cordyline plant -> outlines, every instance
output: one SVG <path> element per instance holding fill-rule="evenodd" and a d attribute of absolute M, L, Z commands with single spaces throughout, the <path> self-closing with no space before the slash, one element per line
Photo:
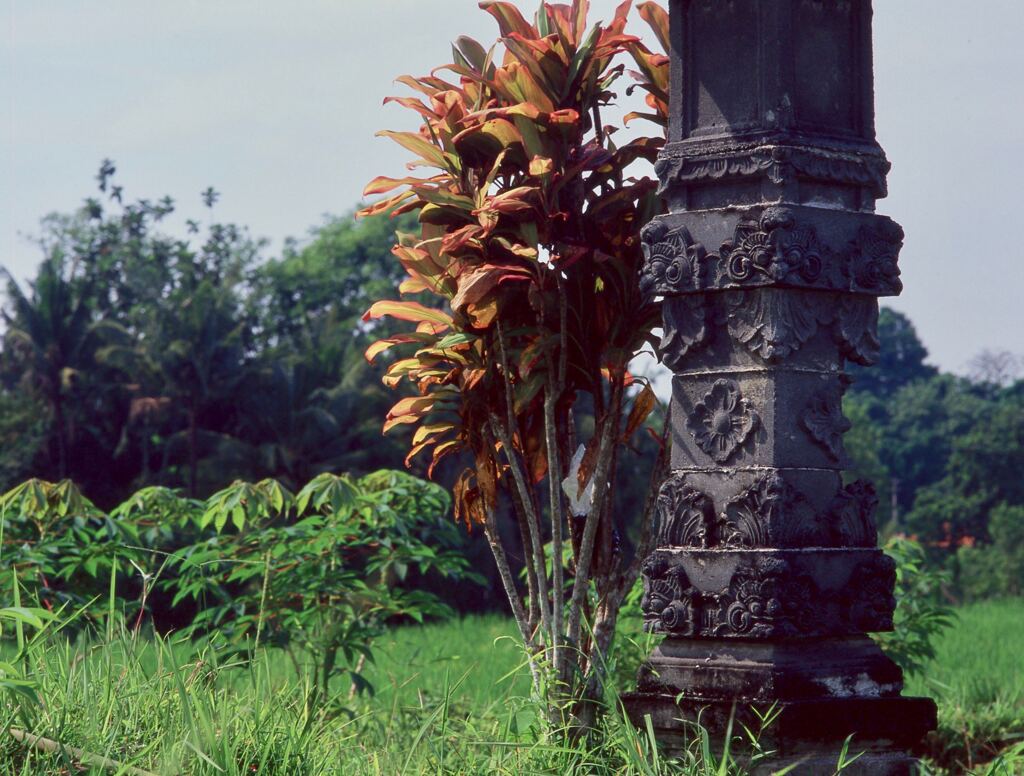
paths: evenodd
<path fill-rule="evenodd" d="M 453 46 L 454 61 L 426 77 L 397 79 L 421 96 L 387 98 L 421 115 L 419 133 L 382 131 L 414 155 L 409 170 L 427 169 L 423 177 L 375 178 L 364 194 L 392 193 L 361 213 L 419 211 L 420 233 L 400 234 L 394 253 L 408 273 L 399 292 L 436 301 L 378 301 L 366 312 L 365 320 L 388 316 L 417 324 L 415 330 L 375 342 L 366 353 L 370 361 L 391 348 L 409 351 L 391 362 L 383 381 L 393 387 L 407 380 L 417 394 L 397 401 L 383 426 L 415 425 L 409 458 L 430 450 L 431 469 L 448 454 L 463 453 L 473 464 L 459 475 L 454 487 L 455 517 L 483 526 L 530 660 L 536 688 L 548 691 L 554 721 L 590 724 L 620 606 L 651 544 L 652 498 L 643 507 L 638 547 L 631 559 L 620 550 L 612 497 L 622 453 L 657 404 L 651 387 L 627 371 L 659 320 L 655 306 L 639 289 L 640 228 L 662 209 L 654 180 L 631 177 L 626 171 L 637 159 L 652 163 L 665 138 L 641 137 L 616 145 L 614 126 L 602 125 L 601 112 L 617 97 L 611 90 L 631 62 L 633 85 L 645 90 L 652 113 L 632 114 L 665 125 L 669 60 L 624 32 L 631 2 L 621 4 L 610 23 L 588 27 L 586 0 L 570 5 L 542 4 L 532 23 L 507 1 L 479 4 L 499 22 L 500 40 L 490 50 L 463 36 Z M 499 491 L 508 495 L 524 547 L 525 604 L 497 525 Z M 641 3 L 638 11 L 666 46 L 667 14 L 654 3 Z M 580 441 L 583 411 L 594 413 L 593 435 Z M 572 549 L 567 569 L 561 562 L 564 542 Z M 656 473 L 664 467 L 664 434 Z"/>

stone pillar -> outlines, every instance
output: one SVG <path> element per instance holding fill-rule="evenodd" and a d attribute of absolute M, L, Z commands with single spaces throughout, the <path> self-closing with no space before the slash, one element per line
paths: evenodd
<path fill-rule="evenodd" d="M 874 136 L 870 0 L 671 0 L 672 107 L 669 140 L 656 167 L 670 211 L 644 228 L 646 288 L 663 299 L 662 361 L 673 371 L 672 470 L 658 495 L 658 547 L 645 562 L 643 610 L 648 628 L 668 636 L 640 670 L 638 692 L 625 698 L 630 716 L 640 725 L 647 713 L 668 750 L 681 746 L 688 721 L 697 719 L 719 736 L 734 712 L 737 730 L 760 727 L 755 712 L 775 703 L 780 715 L 768 728 L 761 744 L 778 752 L 771 768 L 802 760 L 796 773 L 831 773 L 844 739 L 854 733 L 850 753 L 866 752 L 847 773 L 905 774 L 913 767 L 908 751 L 936 722 L 931 699 L 901 697 L 902 673 L 865 634 L 892 628 L 894 563 L 877 548 L 874 488 L 865 481 L 844 484 L 843 434 L 850 428 L 842 413 L 846 360 L 868 365 L 877 358 L 877 298 L 901 292 L 897 258 L 904 236 L 899 224 L 873 211 L 886 192 L 887 161 Z"/>

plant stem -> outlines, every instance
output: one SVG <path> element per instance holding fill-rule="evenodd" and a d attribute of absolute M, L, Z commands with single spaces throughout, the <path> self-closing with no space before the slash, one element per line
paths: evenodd
<path fill-rule="evenodd" d="M 155 773 L 126 765 L 112 759 L 74 747 L 66 746 L 58 742 L 15 728 L 10 728 L 9 733 L 13 738 L 27 747 L 54 754 L 61 754 L 77 761 L 83 765 L 117 771 L 132 776 L 157 776 Z"/>
<path fill-rule="evenodd" d="M 596 534 L 609 488 L 609 476 L 611 472 L 612 454 L 619 427 L 621 401 L 623 389 L 623 375 L 614 375 L 610 405 L 600 424 L 601 437 L 595 469 L 591 476 L 595 485 L 593 502 L 585 523 L 572 590 L 567 637 L 570 645 L 579 645 L 581 617 L 590 581 Z"/>

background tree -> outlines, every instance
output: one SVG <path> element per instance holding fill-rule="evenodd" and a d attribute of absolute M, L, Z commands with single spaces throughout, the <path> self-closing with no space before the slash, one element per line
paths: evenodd
<path fill-rule="evenodd" d="M 847 371 L 854 380 L 854 389 L 881 398 L 890 396 L 903 386 L 935 376 L 938 372 L 935 368 L 925 363 L 928 354 L 913 325 L 905 315 L 883 306 L 879 313 L 878 334 L 881 345 L 878 363 L 870 368 L 851 363 L 847 365 Z"/>
<path fill-rule="evenodd" d="M 80 259 L 69 259 L 57 245 L 43 261 L 29 293 L 24 292 L 8 273 L 8 296 L 11 301 L 10 311 L 4 311 L 6 368 L 9 385 L 29 392 L 45 406 L 50 424 L 53 470 L 57 478 L 66 478 L 71 472 L 71 449 L 76 441 L 82 418 L 69 411 L 77 396 L 88 389 L 80 383 L 94 366 L 98 339 L 90 305 L 93 279 L 83 271 Z"/>
<path fill-rule="evenodd" d="M 360 473 L 398 464 L 403 457 L 396 441 L 381 441 L 372 414 L 387 407 L 378 372 L 361 357 L 373 335 L 388 332 L 386 323 L 364 324 L 359 318 L 373 297 L 398 286 L 400 271 L 387 256 L 395 237 L 386 214 L 356 224 L 351 215 L 329 218 L 303 241 L 290 240 L 280 259 L 262 261 L 263 244 L 238 225 L 218 223 L 213 216 L 218 193 L 210 188 L 201 194 L 207 221 L 188 220 L 184 235 L 170 236 L 164 226 L 177 207 L 170 198 L 129 200 L 117 181 L 115 164 L 105 160 L 97 176 L 99 192 L 72 215 L 51 215 L 43 220 L 38 245 L 45 255 L 37 276 L 25 290 L 10 279 L 4 311 L 6 326 L 0 350 L 0 398 L 9 409 L 0 432 L 18 440 L 9 462 L 0 462 L 0 473 L 10 485 L 29 475 L 73 478 L 96 504 L 110 507 L 134 488 L 157 483 L 207 495 L 238 477 L 281 476 L 294 485 L 321 471 L 347 469 Z"/>

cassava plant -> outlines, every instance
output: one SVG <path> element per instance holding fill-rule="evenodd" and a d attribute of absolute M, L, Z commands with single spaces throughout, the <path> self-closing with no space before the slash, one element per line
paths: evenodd
<path fill-rule="evenodd" d="M 397 79 L 419 96 L 387 98 L 420 114 L 419 132 L 382 132 L 415 156 L 407 168 L 427 171 L 420 177 L 378 177 L 366 187 L 365 195 L 390 194 L 361 213 L 418 211 L 419 232 L 400 235 L 393 253 L 408 274 L 398 290 L 414 299 L 377 301 L 364 316 L 367 321 L 387 316 L 416 324 L 415 329 L 375 342 L 365 354 L 370 361 L 393 348 L 384 382 L 393 387 L 407 382 L 415 393 L 398 401 L 387 415 L 384 431 L 406 423 L 415 426 L 407 463 L 422 451 L 431 453 L 430 472 L 444 456 L 460 453 L 469 464 L 454 484 L 455 515 L 469 524 L 483 527 L 530 661 L 536 689 L 548 692 L 552 723 L 590 727 L 620 606 L 651 546 L 653 498 L 633 513 L 640 523 L 633 556 L 620 550 L 618 537 L 628 534 L 611 507 L 625 453 L 657 404 L 651 385 L 629 374 L 629 364 L 648 342 L 658 319 L 656 307 L 640 288 L 641 227 L 662 208 L 653 179 L 630 175 L 634 162 L 653 162 L 664 134 L 615 142 L 619 127 L 602 124 L 602 112 L 617 99 L 612 87 L 628 79 L 645 91 L 652 112 L 628 115 L 666 124 L 668 60 L 625 32 L 631 3 L 621 4 L 610 22 L 588 26 L 586 0 L 570 5 L 543 3 L 531 23 L 509 2 L 483 2 L 479 6 L 497 20 L 501 37 L 491 49 L 463 36 L 453 46 L 454 61 L 426 76 Z M 524 555 L 525 603 L 498 525 L 500 495 L 506 498 L 518 527 Z M 664 47 L 667 37 L 667 13 L 649 1 L 637 7 Z M 665 436 L 657 435 L 661 452 L 655 475 L 665 466 Z M 568 567 L 545 559 L 571 557 Z M 593 425 L 580 419 L 592 411 Z"/>

